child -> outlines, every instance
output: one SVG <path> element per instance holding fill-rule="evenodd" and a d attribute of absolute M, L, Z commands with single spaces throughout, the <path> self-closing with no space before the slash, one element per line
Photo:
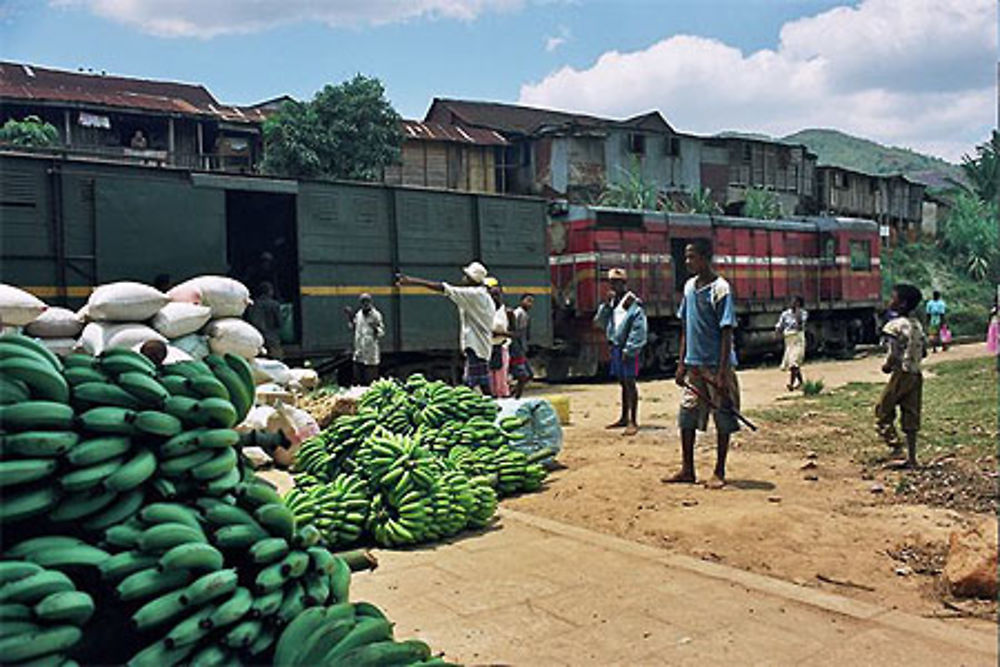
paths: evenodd
<path fill-rule="evenodd" d="M 892 449 L 893 457 L 902 455 L 900 442 L 894 424 L 897 405 L 901 413 L 901 426 L 906 438 L 907 452 L 906 467 L 917 467 L 916 447 L 921 415 L 922 387 L 921 359 L 927 355 L 927 339 L 920 323 L 913 315 L 922 298 L 919 290 L 914 285 L 900 284 L 893 288 L 890 308 L 899 314 L 883 327 L 883 334 L 887 337 L 889 350 L 882 371 L 892 375 L 875 407 L 878 433 Z"/>

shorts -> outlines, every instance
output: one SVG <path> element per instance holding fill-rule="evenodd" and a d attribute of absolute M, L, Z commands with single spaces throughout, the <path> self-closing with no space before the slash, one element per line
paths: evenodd
<path fill-rule="evenodd" d="M 875 408 L 875 413 L 879 430 L 884 436 L 889 434 L 895 419 L 897 405 L 901 414 L 901 427 L 904 432 L 914 432 L 919 431 L 921 423 L 922 393 L 922 375 L 918 373 L 911 373 L 900 371 L 894 371 L 890 377 Z"/>
<path fill-rule="evenodd" d="M 464 374 L 464 384 L 472 388 L 479 387 L 484 389 L 487 394 L 492 394 L 491 390 L 490 373 L 487 360 L 480 357 L 470 348 L 465 350 L 466 360 Z"/>
<path fill-rule="evenodd" d="M 518 380 L 529 380 L 533 378 L 533 371 L 526 357 L 519 357 L 510 359 L 510 372 L 513 377 Z"/>
<path fill-rule="evenodd" d="M 693 386 L 697 392 L 685 387 L 683 391 L 678 418 L 678 425 L 681 430 L 695 430 L 706 431 L 709 413 L 712 412 L 716 430 L 721 434 L 730 434 L 740 430 L 739 422 L 730 406 L 739 411 L 740 399 L 739 384 L 735 371 L 729 369 L 724 380 L 728 391 L 728 399 L 723 403 L 720 390 L 714 383 L 718 370 L 710 367 L 688 367 L 686 382 Z"/>
<path fill-rule="evenodd" d="M 610 368 L 609 371 L 610 377 L 622 380 L 639 378 L 639 356 L 630 357 L 623 355 L 620 347 L 612 345 L 611 350 Z"/>

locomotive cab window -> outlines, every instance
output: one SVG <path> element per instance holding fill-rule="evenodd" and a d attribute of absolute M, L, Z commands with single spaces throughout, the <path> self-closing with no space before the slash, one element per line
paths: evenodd
<path fill-rule="evenodd" d="M 870 241 L 851 241 L 849 246 L 850 250 L 850 265 L 852 271 L 871 271 Z"/>

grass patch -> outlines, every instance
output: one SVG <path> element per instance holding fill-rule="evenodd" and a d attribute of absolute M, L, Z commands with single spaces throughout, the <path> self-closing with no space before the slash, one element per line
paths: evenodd
<path fill-rule="evenodd" d="M 818 380 L 806 380 L 802 386 L 803 394 L 806 396 L 816 396 L 823 392 L 824 385 L 824 381 L 820 379 Z"/>
<path fill-rule="evenodd" d="M 962 459 L 973 460 L 988 457 L 995 461 L 998 435 L 998 395 L 996 373 L 992 357 L 940 363 L 932 368 L 933 377 L 925 377 L 923 400 L 922 423 L 917 453 L 924 461 L 950 454 Z M 778 425 L 795 425 L 802 433 L 815 436 L 814 449 L 852 454 L 860 462 L 873 462 L 885 456 L 886 449 L 875 433 L 873 408 L 883 389 L 883 384 L 865 383 L 851 383 L 842 387 L 817 396 L 797 398 L 781 406 L 755 412 L 758 419 Z"/>

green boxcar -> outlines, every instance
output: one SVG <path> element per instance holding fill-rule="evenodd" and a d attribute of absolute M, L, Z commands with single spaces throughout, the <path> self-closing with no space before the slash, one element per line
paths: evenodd
<path fill-rule="evenodd" d="M 506 286 L 510 304 L 526 291 L 537 296 L 532 318 L 532 344 L 551 348 L 552 330 L 544 200 L 366 184 L 275 179 L 81 161 L 7 152 L 0 156 L 0 281 L 27 289 L 53 305 L 81 306 L 93 285 L 127 279 L 150 283 L 162 273 L 176 283 L 198 274 L 230 275 L 242 279 L 265 250 L 275 257 L 275 285 L 294 322 L 282 332 L 288 357 L 331 357 L 349 348 L 352 341 L 343 310 L 356 306 L 359 293 L 370 292 L 387 323 L 383 349 L 387 354 L 451 354 L 459 347 L 456 310 L 444 297 L 410 288 L 399 290 L 392 285 L 398 271 L 431 278 L 459 280 L 461 266 L 477 258 Z"/>

